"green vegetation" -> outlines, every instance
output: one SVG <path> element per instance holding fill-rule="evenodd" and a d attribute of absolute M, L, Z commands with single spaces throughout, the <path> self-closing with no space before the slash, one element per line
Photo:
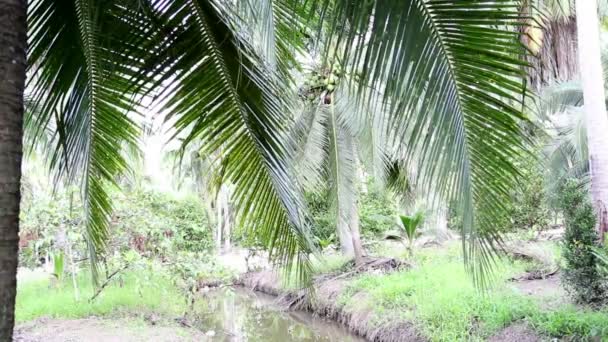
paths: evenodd
<path fill-rule="evenodd" d="M 174 285 L 169 275 L 159 267 L 151 269 L 128 271 L 115 278 L 110 283 L 94 301 L 89 300 L 95 291 L 87 271 L 77 278 L 80 298 L 77 298 L 72 283 L 68 281 L 49 287 L 49 280 L 44 278 L 30 279 L 20 279 L 16 307 L 16 321 L 25 321 L 42 317 L 65 318 L 80 318 L 92 316 L 141 316 L 152 313 L 163 315 L 182 315 L 187 303 L 179 288 Z"/>
<path fill-rule="evenodd" d="M 585 340 L 595 336 L 608 337 L 608 312 L 575 308 L 567 304 L 562 304 L 557 308 L 544 308 L 548 297 L 540 299 L 517 292 L 507 280 L 523 272 L 529 266 L 522 262 L 500 261 L 494 285 L 487 293 L 481 292 L 474 287 L 462 265 L 462 261 L 458 246 L 454 246 L 447 250 L 425 250 L 416 256 L 416 266 L 411 270 L 385 275 L 362 275 L 349 283 L 347 290 L 338 300 L 345 305 L 356 305 L 351 299 L 352 294 L 362 290 L 371 296 L 374 311 L 379 320 L 389 320 L 393 317 L 400 317 L 413 321 L 434 341 L 483 340 L 499 330 L 519 321 L 527 323 L 537 332 L 546 336 L 576 338 Z"/>
<path fill-rule="evenodd" d="M 405 234 L 408 244 L 407 246 L 410 257 L 413 256 L 413 246 L 416 238 L 419 233 L 418 230 L 420 226 L 424 220 L 424 212 L 419 211 L 414 214 L 409 216 L 405 215 L 399 215 L 402 224 L 402 228 Z"/>
<path fill-rule="evenodd" d="M 358 291 L 370 297 L 377 320 L 409 319 L 431 339 L 443 341 L 485 339 L 508 325 L 523 322 L 543 336 L 575 339 L 608 338 L 607 312 L 601 305 L 608 303 L 608 255 L 595 230 L 597 218 L 583 184 L 590 169 L 608 168 L 605 106 L 600 78 L 594 84 L 550 91 L 548 85 L 567 86 L 578 70 L 560 64 L 574 55 L 560 44 L 576 15 L 580 24 L 596 22 L 596 5 L 571 12 L 572 0 L 513 0 L 461 1 L 431 0 L 320 0 L 315 6 L 300 0 L 96 0 L 39 0 L 10 5 L 9 26 L 21 26 L 14 33 L 0 25 L 9 46 L 30 48 L 10 49 L 0 63 L 6 63 L 11 77 L 0 97 L 11 120 L 0 120 L 0 130 L 9 136 L 0 148 L 0 163 L 7 166 L 0 178 L 4 212 L 0 245 L 0 340 L 12 339 L 16 265 L 46 274 L 45 278 L 20 280 L 16 317 L 20 322 L 43 316 L 79 317 L 147 312 L 175 315 L 213 285 L 230 282 L 235 275 L 224 263 L 245 261 L 247 269 L 252 255 L 265 248 L 263 262 L 287 271 L 285 286 L 293 290 L 332 273 L 347 285 L 338 302 L 348 306 L 358 305 Z M 510 252 L 516 260 L 495 260 L 504 233 L 540 239 L 553 217 L 554 224 L 565 223 L 561 254 L 546 264 L 521 251 Z M 557 296 L 558 306 L 545 306 L 546 295 L 524 295 L 509 278 L 560 276 L 575 302 L 595 305 L 587 310 L 569 304 L 569 298 Z M 594 203 L 608 202 L 605 172 L 596 172 L 590 183 Z M 578 35 L 582 52 L 588 52 L 595 26 Z M 379 240 L 401 223 L 403 229 L 396 236 L 408 246 Z M 528 83 L 540 92 L 538 109 L 530 105 Z M 593 64 L 597 69 L 583 74 L 604 75 L 598 63 L 578 63 L 583 70 Z M 580 124 L 584 102 L 587 117 L 598 123 L 586 127 Z M 21 142 L 25 140 L 24 177 L 20 178 Z M 422 203 L 426 206 L 413 216 L 399 216 Z M 447 227 L 460 233 L 460 247 L 451 246 L 454 235 Z M 175 169 L 166 174 L 166 159 L 172 159 Z M 493 287 L 477 287 L 494 275 Z M 408 262 L 391 258 L 390 248 L 399 249 L 398 257 Z M 529 53 L 540 59 L 537 71 Z M 588 59 L 599 63 L 599 52 Z M 547 25 L 547 35 L 536 24 Z"/>
<path fill-rule="evenodd" d="M 111 237 L 106 250 L 100 256 L 106 258 L 133 250 L 149 258 L 169 259 L 178 252 L 209 252 L 214 248 L 211 228 L 200 200 L 192 196 L 179 196 L 152 190 L 136 190 L 126 194 L 114 192 L 115 208 L 110 226 Z M 23 224 L 21 229 L 22 243 L 20 251 L 20 261 L 23 266 L 32 267 L 40 265 L 41 258 L 58 253 L 72 252 L 67 261 L 87 258 L 87 248 L 84 235 L 84 224 L 81 216 L 82 208 L 79 202 L 74 201 L 71 193 L 67 191 L 59 191 L 53 194 L 38 192 L 36 197 L 25 201 L 21 216 Z"/>
<path fill-rule="evenodd" d="M 600 273 L 599 260 L 594 253 L 594 248 L 598 248 L 600 243 L 596 229 L 596 219 L 593 207 L 590 202 L 587 192 L 578 181 L 568 180 L 562 188 L 561 205 L 564 213 L 566 230 L 563 243 L 564 273 L 563 277 L 566 288 L 578 302 L 593 304 L 600 304 L 607 300 L 606 291 L 608 290 L 605 277 Z"/>
<path fill-rule="evenodd" d="M 384 188 L 379 186 L 372 180 L 363 183 L 366 188 L 365 192 L 361 191 L 359 195 L 359 201 L 358 205 L 361 234 L 365 238 L 372 240 L 381 237 L 383 233 L 397 227 L 397 204 L 393 194 Z M 336 216 L 332 211 L 331 206 L 330 195 L 328 191 L 306 192 L 306 198 L 312 221 L 312 234 L 317 242 L 318 247 L 324 248 L 331 244 L 335 245 L 338 243 L 336 235 Z"/>

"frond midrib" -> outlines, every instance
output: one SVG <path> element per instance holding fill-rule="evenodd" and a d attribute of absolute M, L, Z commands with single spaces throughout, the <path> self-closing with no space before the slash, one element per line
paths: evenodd
<path fill-rule="evenodd" d="M 89 258 L 91 258 L 91 270 L 94 284 L 98 281 L 97 259 L 98 247 L 103 248 L 106 242 L 106 232 L 103 231 L 97 232 L 103 235 L 98 239 L 94 239 L 92 228 L 93 221 L 91 204 L 92 188 L 91 190 L 90 178 L 95 176 L 93 162 L 93 154 L 95 141 L 94 134 L 95 116 L 97 112 L 97 92 L 98 82 L 100 79 L 97 75 L 98 70 L 97 63 L 97 55 L 95 52 L 96 40 L 93 25 L 91 22 L 89 4 L 83 3 L 87 0 L 78 0 L 76 3 L 76 10 L 79 21 L 79 26 L 82 43 L 85 53 L 85 58 L 87 65 L 88 78 L 87 79 L 90 95 L 89 107 L 90 113 L 90 122 L 87 126 L 88 133 L 86 158 L 83 185 L 83 193 L 85 197 L 84 205 L 86 218 L 86 224 L 87 238 L 89 246 Z"/>

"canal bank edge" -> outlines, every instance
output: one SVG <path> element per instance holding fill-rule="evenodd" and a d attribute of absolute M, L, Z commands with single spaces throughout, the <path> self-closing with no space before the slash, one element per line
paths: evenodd
<path fill-rule="evenodd" d="M 328 278 L 315 280 L 312 290 L 287 290 L 280 287 L 280 278 L 274 271 L 262 271 L 242 274 L 237 283 L 250 289 L 278 297 L 279 304 L 288 309 L 307 310 L 319 316 L 333 320 L 344 326 L 352 332 L 370 341 L 383 342 L 402 342 L 407 341 L 422 342 L 428 340 L 413 323 L 401 318 L 396 315 L 394 319 L 388 320 L 383 319 L 374 314 L 372 301 L 365 292 L 359 292 L 350 295 L 355 299 L 356 305 L 346 305 L 339 302 L 339 297 L 347 288 L 347 279 Z"/>

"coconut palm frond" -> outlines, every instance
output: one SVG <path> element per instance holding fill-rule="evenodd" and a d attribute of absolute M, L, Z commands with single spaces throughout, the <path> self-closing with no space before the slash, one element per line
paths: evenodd
<path fill-rule="evenodd" d="M 297 143 L 298 149 L 294 161 L 294 165 L 304 187 L 310 190 L 320 189 L 327 178 L 327 174 L 325 164 L 328 158 L 329 142 L 327 115 L 326 111 L 321 110 L 319 106 L 313 104 L 303 106 L 302 112 L 296 121 L 292 130 L 292 135 Z"/>
<path fill-rule="evenodd" d="M 138 61 L 126 57 L 137 52 L 140 40 L 145 38 L 145 25 L 130 25 L 145 18 L 130 1 L 60 0 L 39 0 L 33 2 L 29 10 L 30 39 L 29 66 L 29 88 L 32 107 L 39 111 L 39 115 L 30 117 L 29 124 L 38 128 L 32 134 L 33 143 L 37 142 L 45 130 L 52 129 L 53 145 L 49 158 L 51 167 L 57 175 L 71 182 L 81 182 L 81 194 L 85 210 L 86 234 L 94 281 L 97 281 L 96 256 L 104 249 L 108 236 L 109 219 L 112 208 L 107 188 L 113 185 L 117 176 L 130 169 L 121 152 L 121 148 L 125 143 L 135 146 L 139 130 L 126 113 L 134 111 L 136 93 L 132 91 L 130 80 L 138 66 Z"/>
<path fill-rule="evenodd" d="M 239 224 L 260 238 L 276 261 L 289 267 L 296 265 L 302 278 L 310 275 L 307 259 L 313 244 L 309 241 L 303 202 L 288 163 L 293 157 L 295 146 L 286 133 L 294 111 L 288 100 L 293 96 L 278 74 L 267 68 L 257 56 L 253 47 L 238 34 L 234 13 L 214 1 L 190 0 L 164 1 L 158 12 L 163 27 L 168 27 L 171 33 L 168 39 L 163 40 L 157 59 L 163 67 L 160 76 L 156 75 L 159 84 L 163 84 L 166 89 L 162 96 L 169 119 L 178 136 L 184 136 L 184 149 L 191 143 L 197 142 L 201 154 L 217 156 L 224 180 L 234 185 L 233 199 Z"/>
<path fill-rule="evenodd" d="M 338 232 L 341 236 L 340 240 L 349 239 L 352 230 L 350 215 L 357 211 L 357 173 L 358 169 L 357 160 L 357 153 L 352 132 L 349 131 L 342 116 L 344 112 L 336 111 L 336 107 L 332 104 L 324 108 L 327 113 L 328 153 L 327 169 L 331 201 L 336 218 L 336 223 Z"/>
<path fill-rule="evenodd" d="M 517 181 L 518 173 L 510 160 L 528 149 L 526 136 L 520 124 L 527 119 L 522 110 L 526 95 L 525 81 L 527 64 L 522 60 L 526 52 L 520 41 L 519 27 L 528 20 L 520 14 L 520 1 L 500 0 L 446 2 L 442 0 L 395 0 L 370 2 L 336 1 L 320 1 L 333 36 L 337 36 L 348 75 L 359 75 L 362 85 L 357 92 L 361 107 L 380 102 L 389 116 L 389 127 L 395 131 L 395 141 L 402 146 L 407 159 L 416 159 L 420 168 L 419 183 L 437 190 L 427 192 L 458 200 L 465 218 L 466 258 L 476 279 L 484 282 L 481 276 L 490 269 L 493 256 L 501 240 L 495 222 L 496 215 L 502 215 L 510 187 Z M 369 89 L 373 89 L 381 96 L 370 96 Z"/>
<path fill-rule="evenodd" d="M 247 32 L 255 48 L 271 68 L 277 68 L 285 78 L 291 78 L 293 69 L 299 69 L 299 64 L 296 60 L 296 54 L 303 52 L 305 44 L 304 40 L 306 25 L 304 21 L 306 7 L 288 0 L 245 0 L 236 2 L 236 11 L 242 19 L 242 32 Z"/>

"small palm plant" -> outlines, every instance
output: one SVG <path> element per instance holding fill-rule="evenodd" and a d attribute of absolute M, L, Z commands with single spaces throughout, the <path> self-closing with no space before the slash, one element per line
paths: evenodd
<path fill-rule="evenodd" d="M 52 274 L 55 278 L 58 283 L 62 281 L 63 276 L 64 272 L 64 254 L 61 250 L 57 252 L 53 253 L 52 258 L 53 268 L 53 272 Z"/>
<path fill-rule="evenodd" d="M 411 258 L 413 255 L 413 245 L 417 236 L 417 231 L 419 226 L 423 223 L 424 219 L 424 214 L 422 211 L 418 211 L 411 216 L 401 215 L 400 214 L 400 218 L 408 244 L 407 243 L 407 248 L 409 252 Z"/>

